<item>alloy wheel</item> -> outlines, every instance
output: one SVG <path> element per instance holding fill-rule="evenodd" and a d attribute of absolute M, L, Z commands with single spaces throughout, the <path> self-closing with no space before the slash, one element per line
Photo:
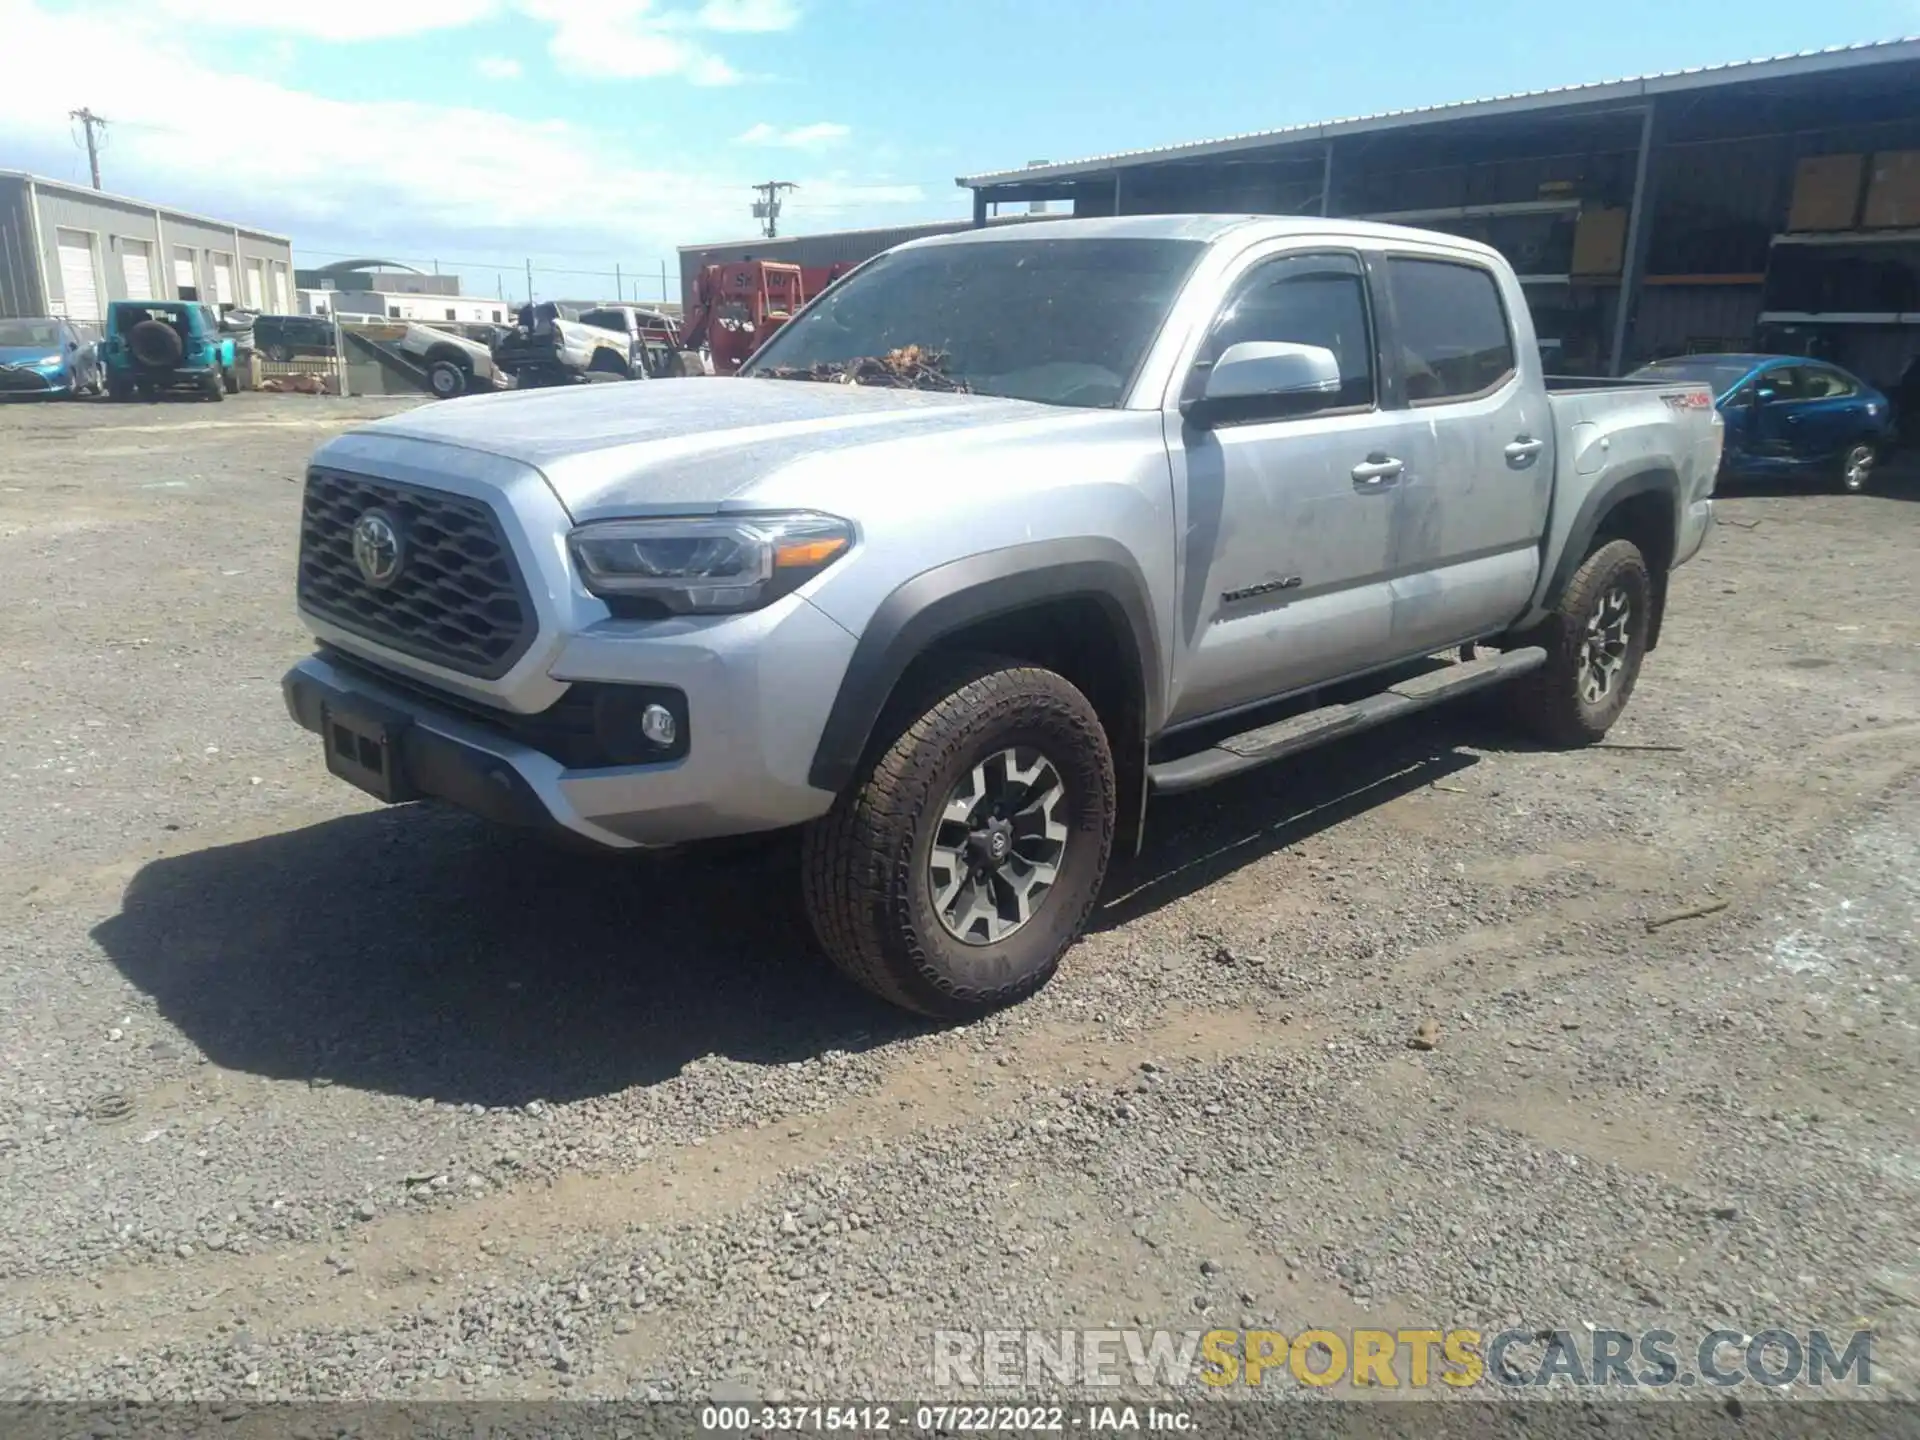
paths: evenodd
<path fill-rule="evenodd" d="M 1631 598 L 1626 586 L 1616 586 L 1604 594 L 1590 616 L 1583 641 L 1578 676 L 1581 700 L 1589 706 L 1599 705 L 1611 695 L 1624 672 L 1630 642 Z"/>
<path fill-rule="evenodd" d="M 963 775 L 948 794 L 937 823 L 928 864 L 933 907 L 943 927 L 963 944 L 986 945 L 1003 941 L 1031 921 L 1056 883 L 1068 844 L 1065 785 L 1056 766 L 1036 749 L 1011 746 L 988 755 Z"/>
<path fill-rule="evenodd" d="M 1842 473 L 1842 480 L 1846 491 L 1855 492 L 1864 490 L 1871 476 L 1876 454 L 1871 446 L 1861 444 L 1853 447 L 1846 453 Z"/>

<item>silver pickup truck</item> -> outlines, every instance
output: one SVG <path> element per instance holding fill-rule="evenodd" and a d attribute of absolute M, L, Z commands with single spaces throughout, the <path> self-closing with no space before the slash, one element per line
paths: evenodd
<path fill-rule="evenodd" d="M 658 847 L 802 826 L 803 890 L 817 940 L 844 972 L 897 1005 L 958 1018 L 1021 999 L 1045 982 L 1087 921 L 1115 847 L 1138 847 L 1150 797 L 1212 783 L 1450 697 L 1498 683 L 1532 732 L 1560 746 L 1593 742 L 1619 717 L 1664 620 L 1670 571 L 1697 552 L 1709 527 L 1723 431 L 1704 386 L 1547 380 L 1516 276 L 1494 250 L 1442 235 L 1348 221 L 1158 216 L 1045 223 L 914 241 L 867 262 L 802 311 L 734 378 L 512 393 L 389 417 L 323 446 L 306 479 L 297 597 L 320 649 L 284 677 L 285 700 L 338 776 L 389 802 L 438 797 L 505 824 L 549 827 L 606 847 Z"/>

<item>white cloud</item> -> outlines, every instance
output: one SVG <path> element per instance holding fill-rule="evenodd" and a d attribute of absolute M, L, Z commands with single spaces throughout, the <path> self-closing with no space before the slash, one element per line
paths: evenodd
<path fill-rule="evenodd" d="M 288 33 L 321 40 L 361 40 L 384 39 L 468 26 L 498 13 L 498 0 L 328 0 L 323 4 L 235 4 L 228 0 L 160 0 L 148 13 L 181 26 Z"/>
<path fill-rule="evenodd" d="M 852 134 L 850 127 L 839 123 L 821 122 L 783 130 L 762 121 L 735 138 L 738 144 L 809 150 L 820 150 L 841 144 Z"/>
<path fill-rule="evenodd" d="M 520 0 L 520 9 L 530 17 L 554 27 L 548 50 L 557 66 L 569 74 L 593 78 L 649 79 L 679 76 L 698 86 L 720 86 L 738 83 L 742 77 L 730 63 L 688 36 L 699 24 L 698 12 L 658 9 L 651 0 Z"/>
<path fill-rule="evenodd" d="M 742 33 L 778 32 L 794 28 L 799 23 L 800 10 L 793 0 L 705 0 L 693 19 L 702 28 L 719 32 Z"/>
<path fill-rule="evenodd" d="M 282 77 L 218 69 L 220 49 L 157 21 L 15 0 L 0 0 L 0 28 L 16 55 L 86 55 L 88 91 L 115 97 L 105 162 L 107 188 L 291 234 L 301 252 L 392 253 L 514 269 L 523 255 L 539 266 L 657 261 L 679 245 L 750 233 L 751 184 L 763 178 L 750 156 L 717 137 L 691 137 L 683 148 L 632 150 L 617 130 L 518 117 L 483 108 L 394 100 L 344 102 L 299 89 Z M 51 65 L 18 66 L 0 89 L 0 149 L 14 165 L 69 177 L 76 162 L 66 112 L 80 101 L 71 71 Z M 856 172 L 811 173 L 803 164 L 791 176 L 803 187 L 791 206 L 815 226 L 918 218 L 944 208 L 916 186 L 868 182 Z M 220 106 L 182 106 L 181 94 L 220 95 Z M 262 133 L 298 138 L 298 143 L 261 144 Z M 567 283 L 558 279 L 539 283 L 548 295 Z M 147 83 L 156 72 L 169 76 L 164 88 Z"/>
<path fill-rule="evenodd" d="M 521 62 L 511 57 L 489 55 L 480 57 L 475 63 L 475 68 L 481 77 L 489 80 L 500 81 L 516 80 L 523 76 L 523 68 Z"/>

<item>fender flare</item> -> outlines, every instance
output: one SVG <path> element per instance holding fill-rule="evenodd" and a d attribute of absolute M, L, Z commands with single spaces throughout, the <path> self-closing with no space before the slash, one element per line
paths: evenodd
<path fill-rule="evenodd" d="M 1669 501 L 1671 533 L 1676 549 L 1681 529 L 1681 491 L 1678 473 L 1663 465 L 1654 465 L 1616 477 L 1589 493 L 1576 512 L 1552 572 L 1536 598 L 1536 608 L 1549 606 L 1564 590 L 1588 552 L 1602 519 L 1619 503 L 1645 493 L 1660 493 Z M 1654 577 L 1657 583 L 1664 584 L 1664 574 Z"/>
<path fill-rule="evenodd" d="M 1098 605 L 1132 643 L 1123 647 L 1134 672 L 1125 678 L 1139 700 L 1148 734 L 1158 727 L 1163 690 L 1158 630 L 1145 578 L 1133 557 L 1113 539 L 1088 538 L 1034 542 L 986 552 L 927 570 L 901 584 L 881 602 L 863 628 L 818 741 L 807 779 L 812 787 L 838 794 L 852 781 L 886 704 L 911 664 L 942 639 L 976 623 L 1051 601 L 1086 598 Z"/>

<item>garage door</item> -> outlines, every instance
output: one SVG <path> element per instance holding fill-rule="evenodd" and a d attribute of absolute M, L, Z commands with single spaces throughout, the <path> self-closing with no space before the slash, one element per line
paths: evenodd
<path fill-rule="evenodd" d="M 145 242 L 122 239 L 120 243 L 127 298 L 131 300 L 148 300 L 156 298 L 153 286 L 153 270 L 150 246 Z"/>
<path fill-rule="evenodd" d="M 193 251 L 187 247 L 176 247 L 173 262 L 174 277 L 178 299 L 196 299 L 198 282 L 195 268 Z"/>
<path fill-rule="evenodd" d="M 235 302 L 233 263 L 230 255 L 216 255 L 214 259 L 216 304 L 230 305 Z"/>
<path fill-rule="evenodd" d="M 284 266 L 276 265 L 273 271 L 274 302 L 276 313 L 285 314 L 292 313 L 288 282 L 288 274 Z"/>
<path fill-rule="evenodd" d="M 57 232 L 58 256 L 67 318 L 97 325 L 101 319 L 91 237 L 81 232 L 61 230 Z"/>
<path fill-rule="evenodd" d="M 246 263 L 246 301 L 248 308 L 257 311 L 263 310 L 265 305 L 264 263 L 257 259 L 249 259 Z"/>

